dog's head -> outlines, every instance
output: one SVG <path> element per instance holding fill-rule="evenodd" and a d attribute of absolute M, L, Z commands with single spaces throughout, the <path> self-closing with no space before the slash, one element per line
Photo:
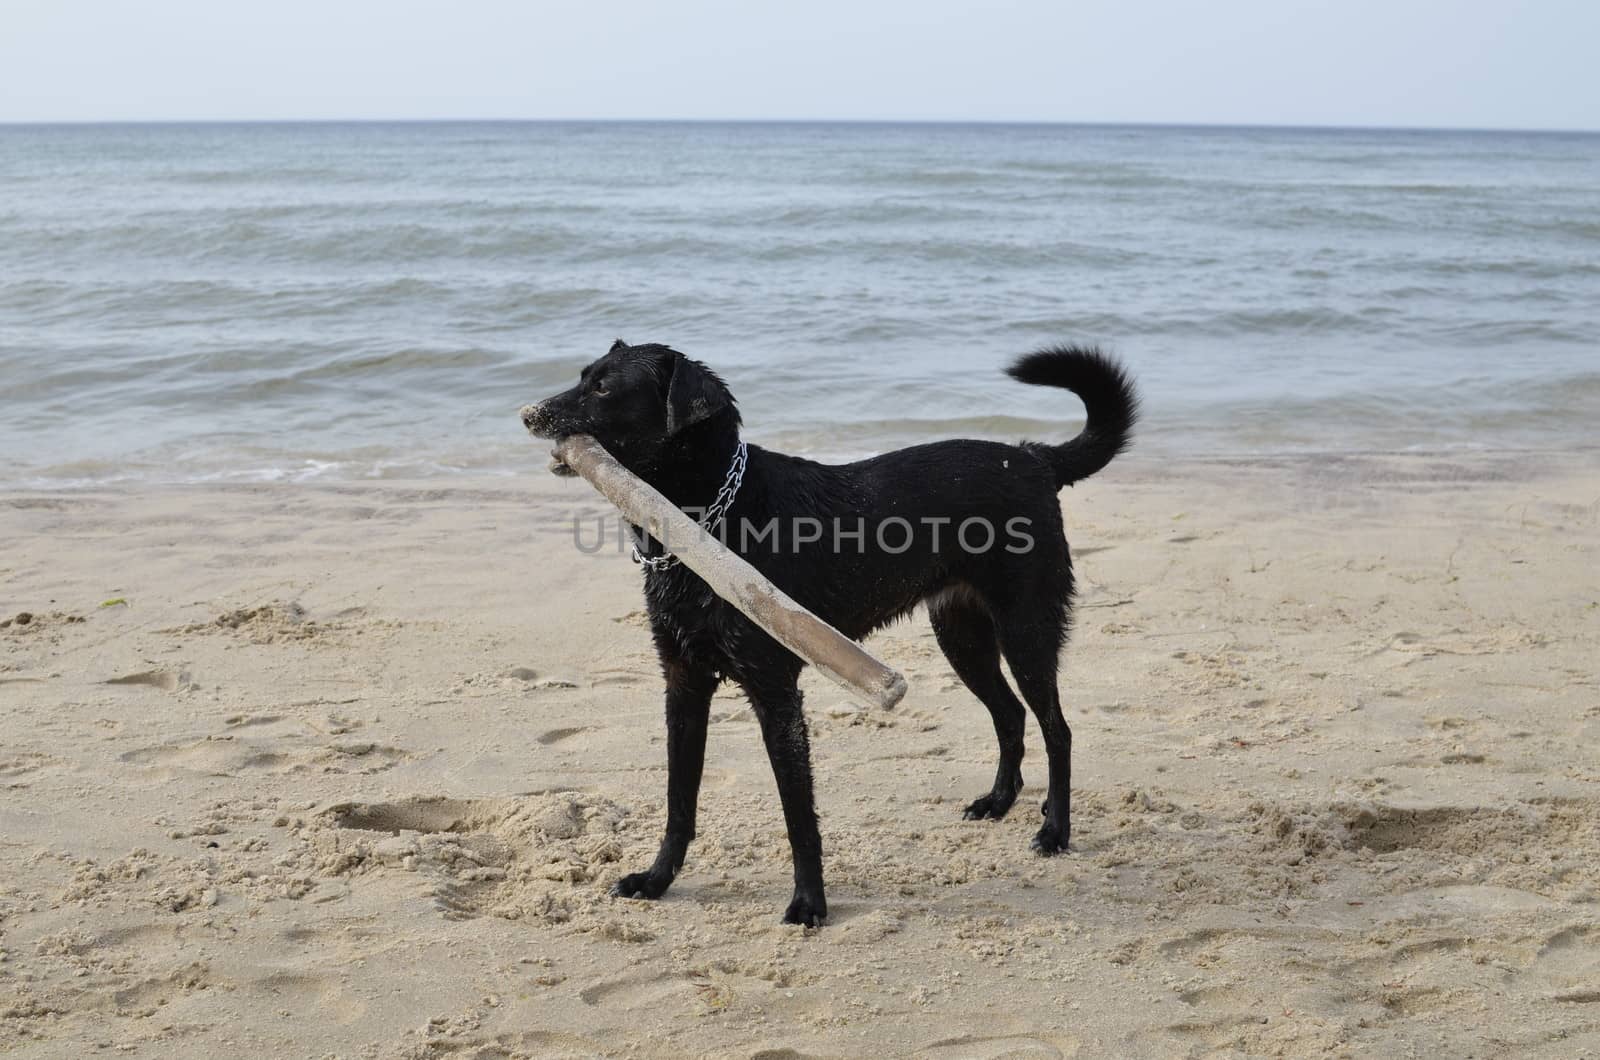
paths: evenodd
<path fill-rule="evenodd" d="M 606 354 L 583 369 L 576 387 L 521 409 L 522 422 L 533 436 L 558 440 L 578 433 L 592 436 L 623 463 L 638 469 L 654 466 L 666 450 L 690 428 L 732 409 L 735 425 L 737 414 L 733 397 L 720 378 L 706 366 L 660 343 L 631 346 L 618 338 Z M 572 473 L 557 461 L 550 468 L 558 474 Z"/>

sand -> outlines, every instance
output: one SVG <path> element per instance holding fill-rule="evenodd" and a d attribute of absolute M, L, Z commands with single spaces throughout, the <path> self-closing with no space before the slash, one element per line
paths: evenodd
<path fill-rule="evenodd" d="M 535 451 L 524 480 L 0 493 L 0 767 L 0 1054 L 202 1057 L 1417 1055 L 1572 1057 L 1600 1052 L 1600 472 L 1593 454 L 1123 463 L 1063 496 L 1084 590 L 1060 682 L 1077 738 L 1075 853 L 1047 860 L 1029 854 L 1043 775 L 1042 745 L 1030 730 L 1024 798 L 1005 822 L 962 822 L 959 809 L 990 782 L 995 751 L 987 714 L 950 674 L 921 615 L 869 642 L 911 682 L 905 703 L 889 714 L 858 708 L 819 676 L 806 676 L 832 919 L 820 932 L 780 925 L 791 869 L 772 781 L 748 707 L 730 692 L 715 700 L 699 835 L 676 887 L 658 904 L 608 899 L 606 885 L 651 860 L 664 814 L 660 684 L 640 612 L 639 572 L 616 552 L 586 557 L 570 546 L 570 517 L 601 508 L 582 482 L 548 478 Z"/>

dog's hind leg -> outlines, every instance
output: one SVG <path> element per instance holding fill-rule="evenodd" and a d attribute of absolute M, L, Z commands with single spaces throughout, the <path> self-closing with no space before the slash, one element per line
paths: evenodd
<path fill-rule="evenodd" d="M 1055 603 L 1041 602 L 1030 608 L 1013 608 L 998 620 L 1000 645 L 1022 695 L 1039 722 L 1048 756 L 1049 780 L 1044 824 L 1031 843 L 1036 852 L 1047 855 L 1068 849 L 1070 830 L 1070 802 L 1072 733 L 1061 711 L 1057 682 L 1059 655 L 1065 636 L 1065 593 Z"/>
<path fill-rule="evenodd" d="M 698 795 L 702 777 L 710 703 L 719 679 L 707 668 L 691 667 L 681 661 L 663 657 L 663 667 L 667 681 L 666 708 L 668 772 L 668 799 L 666 832 L 653 865 L 647 871 L 626 875 L 613 886 L 611 894 L 619 897 L 653 899 L 663 895 L 681 868 L 688 847 L 695 834 Z"/>
<path fill-rule="evenodd" d="M 929 617 L 939 645 L 961 681 L 990 711 L 999 745 L 999 762 L 991 791 L 965 806 L 965 819 L 1002 819 L 1012 806 L 1022 786 L 1021 762 L 1024 754 L 1025 709 L 1002 675 L 996 627 L 986 611 L 978 603 L 945 597 L 930 602 Z"/>
<path fill-rule="evenodd" d="M 820 926 L 827 916 L 820 842 L 809 757 L 809 742 L 802 707 L 802 695 L 797 686 L 798 667 L 783 667 L 781 663 L 756 676 L 735 676 L 747 693 L 758 720 L 778 788 L 793 858 L 795 891 L 782 921 L 807 926 Z"/>

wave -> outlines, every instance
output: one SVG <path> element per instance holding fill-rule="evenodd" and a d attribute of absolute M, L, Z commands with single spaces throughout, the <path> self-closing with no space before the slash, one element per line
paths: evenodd
<path fill-rule="evenodd" d="M 176 185 L 275 186 L 290 184 L 306 184 L 320 186 L 331 184 L 374 184 L 386 182 L 393 178 L 378 172 L 365 172 L 341 166 L 299 166 L 263 165 L 258 158 L 250 165 L 238 168 L 224 168 L 179 170 L 167 173 L 163 179 Z"/>
<path fill-rule="evenodd" d="M 1394 268 L 1454 277 L 1491 276 L 1519 278 L 1532 281 L 1561 280 L 1590 277 L 1600 277 L 1600 261 L 1565 259 L 1551 259 L 1520 256 L 1509 258 L 1478 257 L 1470 258 L 1447 257 L 1443 258 L 1412 257 L 1391 263 Z"/>
<path fill-rule="evenodd" d="M 11 252 L 19 263 L 42 268 L 68 260 L 96 260 L 115 256 L 134 263 L 155 260 L 194 264 L 279 264 L 315 268 L 328 265 L 392 265 L 397 263 L 458 260 L 515 260 L 536 255 L 583 252 L 593 241 L 562 224 L 520 228 L 489 224 L 465 225 L 409 221 L 289 225 L 257 220 L 209 219 L 202 216 L 162 225 L 143 223 L 22 229 L 7 233 Z"/>

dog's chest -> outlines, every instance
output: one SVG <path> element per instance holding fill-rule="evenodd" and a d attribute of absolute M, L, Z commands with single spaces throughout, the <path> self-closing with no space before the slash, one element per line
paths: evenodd
<path fill-rule="evenodd" d="M 680 569 L 647 574 L 645 584 L 646 605 L 657 634 L 669 638 L 683 658 L 709 661 L 727 657 L 734 648 L 733 641 L 738 639 L 737 625 L 742 616 L 718 597 L 699 579 Z"/>

